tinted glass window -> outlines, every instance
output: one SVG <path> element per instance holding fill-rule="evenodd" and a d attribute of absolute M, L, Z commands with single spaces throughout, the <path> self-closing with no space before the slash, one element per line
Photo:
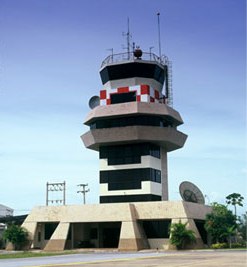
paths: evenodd
<path fill-rule="evenodd" d="M 171 222 L 171 220 L 153 220 L 151 221 L 142 221 L 142 224 L 147 237 L 148 238 L 169 238 L 169 229 Z"/>
<path fill-rule="evenodd" d="M 112 196 L 100 196 L 100 203 L 112 203 L 129 202 L 134 202 L 151 201 L 161 201 L 161 196 L 149 194 L 145 194 L 141 195 L 130 195 Z"/>
<path fill-rule="evenodd" d="M 108 185 L 108 190 L 112 190 L 137 189 L 141 189 L 141 182 L 144 181 L 150 181 L 158 183 L 161 183 L 161 172 L 162 171 L 151 168 L 142 168 L 138 169 L 117 170 L 105 171 L 100 171 L 100 183 L 107 183 Z"/>
<path fill-rule="evenodd" d="M 141 156 L 149 155 L 158 158 L 160 158 L 160 147 L 156 145 L 149 143 L 143 143 L 139 144 L 124 145 L 116 146 L 112 146 L 100 147 L 100 153 L 99 155 L 101 159 L 108 159 L 108 163 L 109 165 L 130 164 L 141 163 Z"/>
<path fill-rule="evenodd" d="M 90 129 L 99 129 L 106 128 L 121 127 L 139 125 L 147 126 L 168 127 L 172 127 L 172 123 L 167 120 L 165 120 L 162 118 L 154 116 L 148 116 L 143 115 L 139 116 L 126 117 L 111 119 L 107 119 L 95 121 L 94 122 L 90 124 Z M 117 99 L 116 101 L 123 101 L 123 98 L 122 100 Z M 123 102 L 119 102 L 117 103 L 121 103 Z"/>
<path fill-rule="evenodd" d="M 131 62 L 133 63 L 120 64 L 111 66 L 107 66 L 103 69 L 100 72 L 101 79 L 103 84 L 104 84 L 110 80 L 125 79 L 125 78 L 138 77 L 142 77 L 154 79 L 159 82 L 163 84 L 164 83 L 165 71 L 164 69 L 160 67 L 156 64 L 146 64 L 135 62 Z"/>
<path fill-rule="evenodd" d="M 128 93 L 124 93 L 112 94 L 110 95 L 111 103 L 111 104 L 115 104 L 128 102 L 132 102 L 136 101 L 136 92 L 130 92 Z"/>

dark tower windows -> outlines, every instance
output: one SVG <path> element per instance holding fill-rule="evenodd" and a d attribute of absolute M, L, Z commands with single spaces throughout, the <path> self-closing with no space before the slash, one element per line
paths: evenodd
<path fill-rule="evenodd" d="M 161 172 L 162 171 L 151 168 L 140 168 L 136 169 L 130 169 L 118 170 L 104 171 L 100 171 L 100 182 L 101 184 L 106 183 L 108 184 L 108 191 L 115 190 L 139 189 L 143 188 L 141 186 L 142 181 L 150 181 L 158 183 L 161 183 Z"/>
<path fill-rule="evenodd" d="M 149 167 L 144 167 L 144 163 L 142 161 L 142 157 L 145 156 L 155 158 L 160 162 L 160 147 L 151 143 L 142 143 L 138 144 L 130 144 L 114 146 L 104 146 L 100 147 L 100 159 L 107 160 L 107 165 L 106 169 L 100 171 L 100 184 L 109 192 L 116 192 L 136 190 L 142 191 L 145 183 L 155 183 L 159 188 L 161 184 L 161 170 Z M 160 201 L 161 197 L 157 195 L 148 193 L 150 194 L 141 194 L 140 196 L 132 194 L 106 196 L 100 196 L 100 203 L 122 202 L 137 201 Z M 117 165 L 127 165 L 127 167 L 117 167 L 120 169 L 109 169 L 109 166 L 115 166 Z M 133 164 L 140 164 L 135 167 L 137 168 L 129 167 Z"/>
<path fill-rule="evenodd" d="M 142 156 L 148 156 L 148 158 L 155 158 L 160 162 L 160 147 L 151 143 L 141 143 L 137 144 L 130 144 L 114 146 L 104 146 L 100 147 L 100 159 L 107 160 L 106 166 L 123 165 L 127 165 L 125 168 L 118 166 L 117 170 L 106 167 L 100 171 L 100 184 L 109 192 L 119 192 L 127 190 L 129 192 L 136 190 L 144 190 L 143 186 L 145 187 L 144 183 L 155 183 L 159 188 L 161 184 L 161 170 L 149 167 L 144 167 L 142 160 Z M 131 194 L 120 195 L 100 196 L 100 203 L 120 202 L 137 201 L 157 201 L 162 200 L 160 196 L 153 194 L 142 194 L 139 196 L 134 194 L 134 192 Z M 130 169 L 131 164 L 141 164 L 133 169 L 133 165 Z"/>
<path fill-rule="evenodd" d="M 135 202 L 152 201 L 161 201 L 161 196 L 150 194 L 140 194 L 136 195 L 120 195 L 104 196 L 100 196 L 100 203 L 112 203 L 129 202 Z"/>
<path fill-rule="evenodd" d="M 139 144 L 131 144 L 127 145 L 111 146 L 104 146 L 100 147 L 100 159 L 107 159 L 108 161 L 108 165 L 112 165 L 129 164 L 141 163 L 141 156 L 149 155 L 158 158 L 160 158 L 160 147 L 156 145 L 149 143 L 143 143 Z"/>
<path fill-rule="evenodd" d="M 121 93 L 115 94 L 111 94 L 110 98 L 111 100 L 111 104 L 115 104 L 128 102 L 132 102 L 136 101 L 136 92 L 130 92 L 126 93 Z"/>
<path fill-rule="evenodd" d="M 94 122 L 90 124 L 90 129 L 100 129 L 107 128 L 120 127 L 140 125 L 145 126 L 167 127 L 175 127 L 171 121 L 170 122 L 168 118 L 166 119 L 160 117 L 154 116 L 141 115 L 139 116 L 133 116 L 123 117 L 108 119 L 94 121 Z"/>
<path fill-rule="evenodd" d="M 143 62 L 132 62 L 130 63 L 114 65 L 111 66 L 109 65 L 103 68 L 100 72 L 101 79 L 103 84 L 107 83 L 108 81 L 138 77 L 149 78 L 155 80 L 163 85 L 165 77 L 165 73 L 164 68 L 163 68 L 154 62 L 154 64 L 146 64 Z"/>

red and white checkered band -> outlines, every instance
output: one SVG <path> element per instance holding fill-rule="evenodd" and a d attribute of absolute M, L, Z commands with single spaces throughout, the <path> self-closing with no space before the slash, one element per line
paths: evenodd
<path fill-rule="evenodd" d="M 114 94 L 119 94 L 131 92 L 136 92 L 136 101 L 138 102 L 159 103 L 166 103 L 164 95 L 157 90 L 153 88 L 148 85 L 136 85 L 134 86 L 122 87 L 111 89 L 104 89 L 100 91 L 100 105 L 110 105 L 111 103 L 111 95 Z"/>

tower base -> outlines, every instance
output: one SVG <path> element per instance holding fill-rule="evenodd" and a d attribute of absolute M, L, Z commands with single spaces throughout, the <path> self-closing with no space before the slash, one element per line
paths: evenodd
<path fill-rule="evenodd" d="M 86 248 L 114 248 L 120 250 L 132 250 L 136 251 L 144 249 L 173 249 L 169 241 L 169 225 L 180 221 L 183 223 L 187 222 L 187 227 L 195 232 L 196 241 L 191 248 L 203 248 L 207 243 L 207 237 L 203 226 L 206 214 L 211 212 L 211 207 L 194 203 L 179 201 L 160 201 L 156 202 L 145 202 L 125 203 L 82 205 L 60 206 L 42 206 L 34 208 L 24 222 L 22 226 L 28 230 L 32 248 L 37 248 L 49 251 L 59 251 L 67 249 Z"/>

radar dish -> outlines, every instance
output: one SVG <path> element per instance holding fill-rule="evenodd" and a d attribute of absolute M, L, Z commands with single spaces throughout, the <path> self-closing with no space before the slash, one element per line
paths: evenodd
<path fill-rule="evenodd" d="M 179 191 L 181 196 L 184 201 L 196 203 L 201 204 L 205 204 L 205 200 L 203 195 L 199 188 L 191 182 L 185 181 L 181 183 L 179 187 Z"/>
<path fill-rule="evenodd" d="M 100 105 L 100 100 L 99 96 L 94 96 L 90 98 L 89 102 L 89 106 L 92 110 L 93 109 L 98 106 Z"/>

